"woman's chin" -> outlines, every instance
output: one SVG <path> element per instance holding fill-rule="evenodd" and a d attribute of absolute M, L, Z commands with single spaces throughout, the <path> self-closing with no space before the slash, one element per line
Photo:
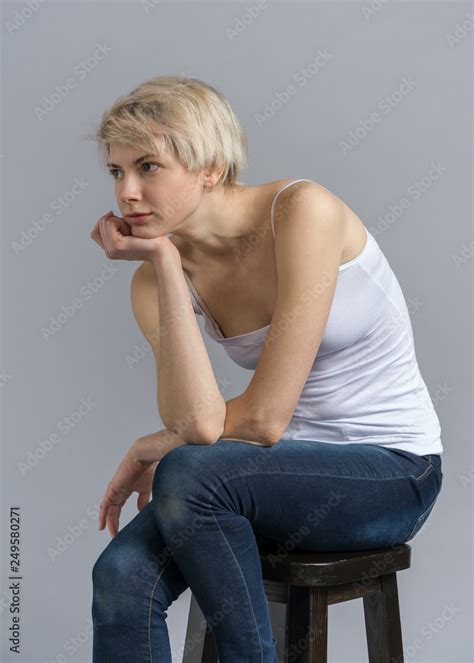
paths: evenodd
<path fill-rule="evenodd" d="M 158 232 L 157 229 L 149 228 L 142 226 L 132 226 L 132 235 L 135 237 L 145 239 L 155 239 L 164 235 L 166 236 L 166 233 Z"/>

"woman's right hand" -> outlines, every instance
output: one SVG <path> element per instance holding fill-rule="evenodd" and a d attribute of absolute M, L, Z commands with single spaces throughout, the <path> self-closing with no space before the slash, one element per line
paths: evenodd
<path fill-rule="evenodd" d="M 132 234 L 132 228 L 123 218 L 115 216 L 111 210 L 99 219 L 90 233 L 91 238 L 102 248 L 109 259 L 124 260 L 139 260 L 153 262 L 159 260 L 161 255 L 171 253 L 176 261 L 181 265 L 181 261 L 179 252 L 175 245 L 171 242 L 168 235 L 160 235 L 156 237 L 148 238 L 137 237 Z"/>

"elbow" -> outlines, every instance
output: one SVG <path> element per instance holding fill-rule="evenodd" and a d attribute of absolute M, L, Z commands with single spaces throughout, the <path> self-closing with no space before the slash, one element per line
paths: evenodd
<path fill-rule="evenodd" d="M 264 406 L 252 402 L 252 397 L 247 397 L 243 404 L 247 406 L 243 411 L 246 417 L 246 427 L 248 434 L 256 436 L 249 438 L 261 440 L 265 445 L 270 446 L 279 442 L 288 427 L 291 416 L 281 408 L 277 409 L 274 403 Z"/>
<path fill-rule="evenodd" d="M 212 444 L 218 440 L 222 434 L 224 429 L 224 416 L 222 419 L 210 420 L 198 420 L 195 417 L 192 422 L 188 421 L 176 422 L 166 421 L 162 418 L 164 425 L 178 435 L 188 444 Z"/>
<path fill-rule="evenodd" d="M 198 431 L 198 437 L 202 440 L 201 444 L 212 444 L 218 440 L 222 435 L 224 431 L 225 425 L 225 402 L 223 402 L 224 408 L 224 413 L 212 421 L 202 422 L 200 431 Z"/>
<path fill-rule="evenodd" d="M 196 426 L 187 436 L 187 444 L 212 444 L 218 440 L 222 434 L 224 429 L 224 424 L 221 425 L 217 424 L 213 425 L 207 422 L 206 423 L 202 422 L 200 426 Z"/>
<path fill-rule="evenodd" d="M 267 446 L 272 446 L 280 441 L 282 437 L 282 433 L 275 433 L 275 431 L 268 432 L 268 430 L 263 437 Z"/>
<path fill-rule="evenodd" d="M 201 437 L 202 441 L 201 444 L 213 444 L 219 440 L 223 433 L 224 427 L 225 426 L 221 426 L 221 427 L 213 429 L 204 433 Z"/>
<path fill-rule="evenodd" d="M 288 423 L 284 425 L 279 422 L 270 420 L 265 420 L 267 421 L 261 423 L 262 436 L 265 440 L 266 444 L 271 445 L 278 443 L 284 434 L 285 431 L 288 426 Z"/>
<path fill-rule="evenodd" d="M 218 440 L 222 436 L 225 427 L 226 411 L 226 404 L 223 399 L 216 406 L 212 417 L 208 417 L 206 421 L 202 420 L 200 430 L 197 431 L 199 438 L 202 440 L 201 444 L 212 444 Z"/>
<path fill-rule="evenodd" d="M 158 402 L 158 411 L 161 419 L 166 428 L 182 438 L 186 444 L 212 444 L 217 441 L 224 431 L 225 416 L 226 412 L 225 402 L 222 398 L 220 402 L 212 406 L 212 416 L 207 416 L 208 408 L 204 414 L 202 407 L 196 412 L 184 416 L 177 419 L 167 415 L 167 413 L 161 411 Z"/>

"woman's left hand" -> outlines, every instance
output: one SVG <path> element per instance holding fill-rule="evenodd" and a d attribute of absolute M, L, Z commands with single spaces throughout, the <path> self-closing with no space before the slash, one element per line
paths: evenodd
<path fill-rule="evenodd" d="M 148 503 L 152 488 L 154 474 L 159 461 L 147 463 L 135 459 L 133 444 L 127 452 L 109 483 L 99 509 L 99 531 L 105 528 L 106 524 L 113 539 L 119 531 L 119 520 L 122 507 L 133 492 L 138 492 L 137 507 L 140 512 Z"/>

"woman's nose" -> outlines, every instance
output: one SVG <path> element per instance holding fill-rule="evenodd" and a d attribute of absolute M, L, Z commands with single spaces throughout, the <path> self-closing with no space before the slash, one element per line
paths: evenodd
<path fill-rule="evenodd" d="M 132 199 L 137 200 L 141 198 L 141 194 L 140 185 L 138 181 L 133 178 L 124 179 L 121 183 L 118 194 L 119 200 L 125 203 Z"/>

